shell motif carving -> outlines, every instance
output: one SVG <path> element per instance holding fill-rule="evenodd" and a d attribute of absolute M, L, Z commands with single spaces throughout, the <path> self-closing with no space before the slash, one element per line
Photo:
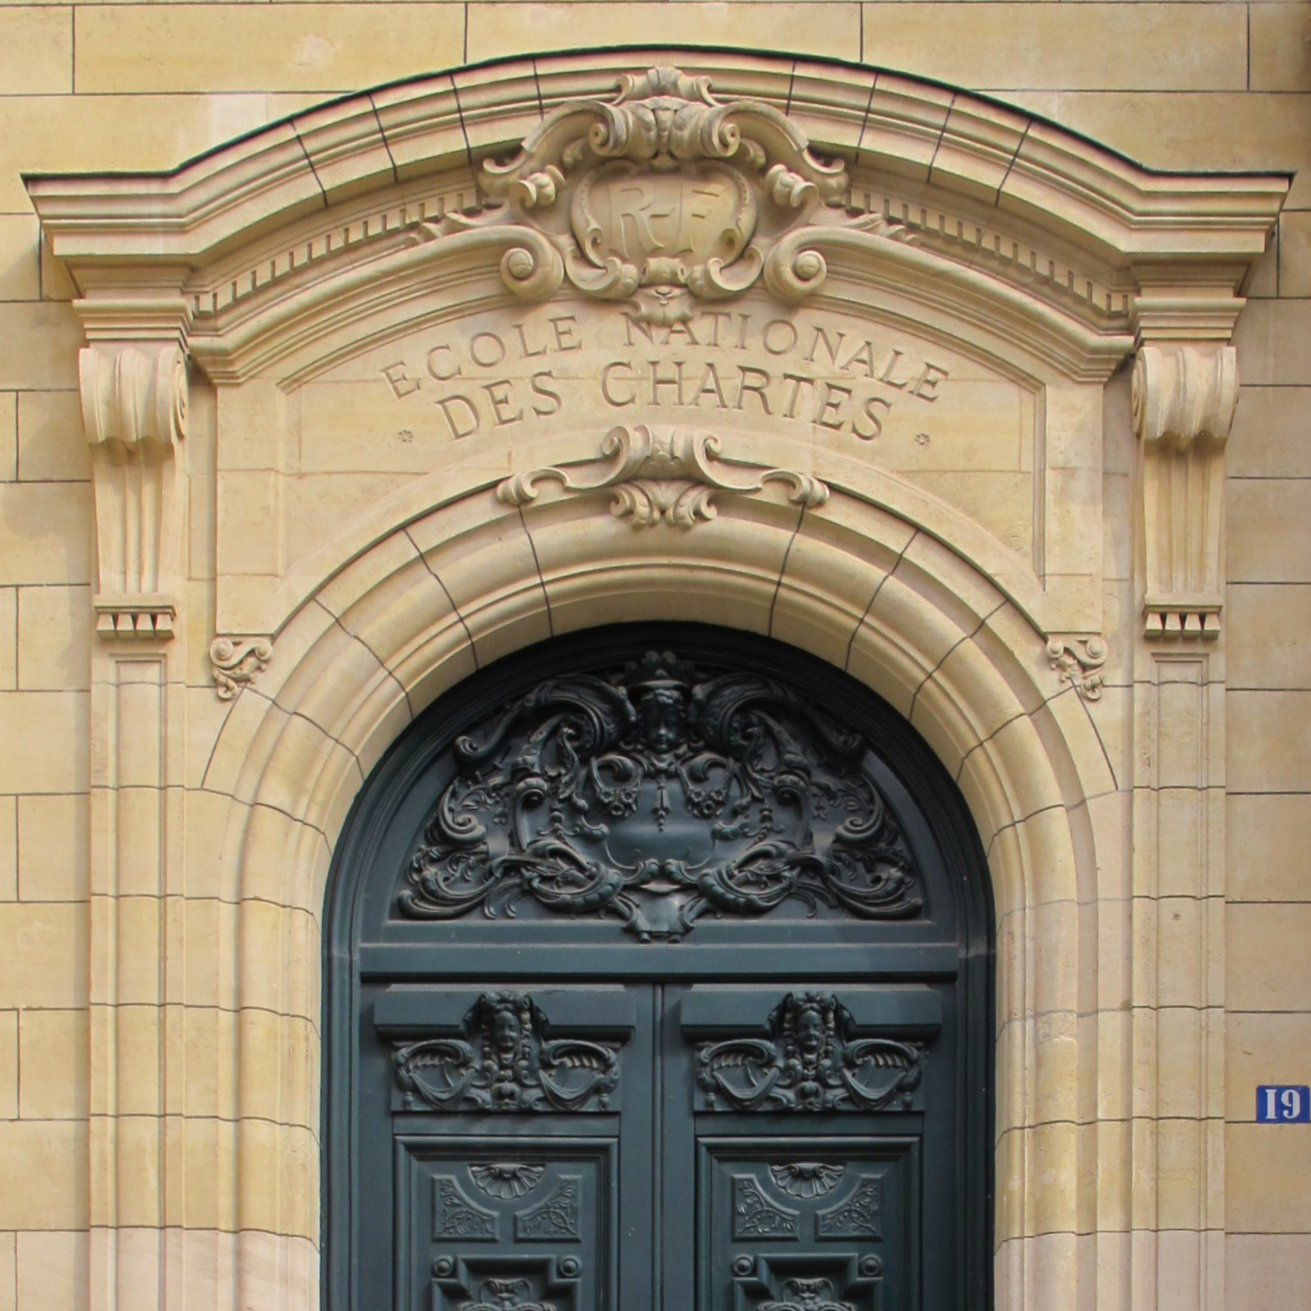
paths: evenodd
<path fill-rule="evenodd" d="M 923 906 L 922 881 L 895 820 L 864 764 L 869 742 L 778 683 L 754 673 L 704 671 L 670 652 L 652 652 L 608 676 L 580 675 L 548 679 L 452 746 L 452 776 L 441 791 L 397 894 L 397 910 L 408 919 L 450 920 L 480 909 L 487 918 L 535 907 L 539 916 L 614 917 L 641 940 L 681 938 L 706 913 L 734 917 L 762 917 L 793 898 L 814 913 L 821 904 L 864 919 L 910 918 Z"/>

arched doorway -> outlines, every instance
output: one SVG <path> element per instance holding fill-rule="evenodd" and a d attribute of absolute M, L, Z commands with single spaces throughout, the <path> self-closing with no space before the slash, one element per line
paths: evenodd
<path fill-rule="evenodd" d="M 983 855 L 962 798 L 923 741 L 891 708 L 847 676 L 787 646 L 699 625 L 630 625 L 558 639 L 497 663 L 438 700 L 396 743 L 362 790 L 335 853 L 325 924 L 325 1302 L 330 1311 L 550 1307 L 566 1311 L 663 1309 L 930 1311 L 991 1306 L 992 915 Z"/>

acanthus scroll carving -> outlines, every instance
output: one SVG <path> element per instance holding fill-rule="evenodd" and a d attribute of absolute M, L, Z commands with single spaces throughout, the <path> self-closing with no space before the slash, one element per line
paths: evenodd
<path fill-rule="evenodd" d="M 1145 635 L 1150 638 L 1214 638 L 1219 636 L 1223 586 L 1224 452 L 1238 397 L 1237 353 L 1231 345 L 1186 345 L 1171 348 L 1144 344 L 1136 357 L 1132 382 L 1132 404 L 1135 428 L 1141 443 L 1140 535 L 1144 596 Z"/>
<path fill-rule="evenodd" d="M 815 912 L 820 903 L 865 919 L 908 918 L 923 906 L 922 881 L 890 810 L 863 763 L 871 744 L 779 683 L 752 673 L 702 671 L 670 652 L 653 652 L 606 677 L 582 675 L 547 680 L 452 746 L 452 775 L 442 790 L 397 895 L 398 910 L 409 919 L 449 920 L 479 909 L 489 918 L 535 907 L 544 915 L 616 917 L 641 940 L 682 937 L 705 913 L 742 917 L 765 916 L 793 898 Z"/>
<path fill-rule="evenodd" d="M 852 1017 L 833 995 L 810 992 L 788 995 L 769 1017 L 769 1038 L 740 1037 L 698 1046 L 697 1081 L 709 1110 L 818 1112 L 908 1109 L 921 1082 L 927 1057 L 923 1045 L 886 1038 L 861 1038 L 854 1036 Z"/>
<path fill-rule="evenodd" d="M 91 448 L 97 527 L 98 573 L 95 603 L 97 629 L 103 636 L 166 639 L 174 635 L 180 514 L 176 451 L 186 435 L 188 392 L 186 358 L 177 344 L 146 344 L 112 346 L 100 344 L 81 349 L 79 360 L 80 394 L 85 433 Z"/>
<path fill-rule="evenodd" d="M 1053 637 L 1048 641 L 1046 649 L 1050 666 L 1059 673 L 1061 681 L 1070 683 L 1083 699 L 1093 701 L 1101 699 L 1104 683 L 1103 669 L 1108 657 L 1107 643 L 1099 635 L 1085 638 L 1072 638 Z"/>
<path fill-rule="evenodd" d="M 653 428 L 641 423 L 630 428 L 617 426 L 606 435 L 598 458 L 609 458 L 613 463 L 597 480 L 578 482 L 566 469 L 550 466 L 510 477 L 497 487 L 498 500 L 519 507 L 536 499 L 541 482 L 556 481 L 564 491 L 576 494 L 607 489 L 611 493 L 611 511 L 616 517 L 628 519 L 635 529 L 664 523 L 687 529 L 714 518 L 717 512 L 713 499 L 716 493 L 752 495 L 774 482 L 785 485 L 790 502 L 809 509 L 823 505 L 830 495 L 827 485 L 812 476 L 778 468 L 762 470 L 748 481 L 732 481 L 725 471 L 751 468 L 720 459 L 721 439 L 709 433 L 673 428 Z"/>
<path fill-rule="evenodd" d="M 483 993 L 465 1021 L 463 1038 L 433 1038 L 397 1047 L 393 1060 L 395 1077 L 407 1110 L 426 1106 L 449 1111 L 547 1112 L 590 1112 L 606 1110 L 619 1083 L 619 1049 L 617 1045 L 574 1038 L 547 1039 L 542 1014 L 527 993 Z"/>
<path fill-rule="evenodd" d="M 273 649 L 271 640 L 261 637 L 235 637 L 221 636 L 214 639 L 208 651 L 217 695 L 222 701 L 234 700 L 243 688 L 253 683 L 260 672 L 266 668 L 272 657 Z"/>
<path fill-rule="evenodd" d="M 851 216 L 837 204 L 849 185 L 843 164 L 819 160 L 798 128 L 772 106 L 746 99 L 720 101 L 711 91 L 709 78 L 689 76 L 675 67 L 658 67 L 622 77 L 614 99 L 570 102 L 548 116 L 507 163 L 485 163 L 480 181 L 485 194 L 503 204 L 476 218 L 449 218 L 448 230 L 478 232 L 503 249 L 501 273 L 508 290 L 526 297 L 548 296 L 567 280 L 582 293 L 604 300 L 633 300 L 640 319 L 665 325 L 689 319 L 692 300 L 723 301 L 741 294 L 762 279 L 773 294 L 788 302 L 801 301 L 821 286 L 827 273 L 823 250 L 833 232 L 910 240 L 906 228 L 876 215 Z"/>

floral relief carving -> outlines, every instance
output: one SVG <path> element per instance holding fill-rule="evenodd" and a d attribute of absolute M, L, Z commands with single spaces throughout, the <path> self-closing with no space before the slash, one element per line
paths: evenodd
<path fill-rule="evenodd" d="M 922 1045 L 883 1038 L 853 1038 L 851 1016 L 833 995 L 810 992 L 788 995 L 769 1017 L 770 1038 L 741 1037 L 698 1045 L 697 1080 L 710 1110 L 815 1112 L 872 1110 L 909 1107 L 922 1080 L 926 1054 Z"/>
<path fill-rule="evenodd" d="M 494 1241 L 498 1236 L 497 1215 L 479 1206 L 465 1195 L 454 1178 L 446 1175 L 439 1175 L 433 1179 L 433 1198 L 434 1212 L 433 1237 L 437 1239 L 457 1238 L 478 1241 Z"/>
<path fill-rule="evenodd" d="M 826 1195 L 838 1186 L 845 1172 L 844 1166 L 823 1162 L 796 1162 L 770 1166 L 770 1173 L 775 1185 L 788 1195 L 805 1199 L 811 1199 Z"/>
<path fill-rule="evenodd" d="M 545 1039 L 542 1014 L 527 994 L 494 992 L 482 995 L 464 1021 L 464 1038 L 435 1038 L 398 1046 L 393 1059 L 395 1078 L 408 1111 L 424 1106 L 451 1111 L 548 1112 L 605 1111 L 619 1082 L 618 1046 L 571 1038 Z"/>
<path fill-rule="evenodd" d="M 475 218 L 449 217 L 445 229 L 484 234 L 504 247 L 500 271 L 507 287 L 520 296 L 550 296 L 566 280 L 584 294 L 605 300 L 635 302 L 639 318 L 664 325 L 688 319 L 693 301 L 726 300 L 761 282 L 784 301 L 800 301 L 823 285 L 827 268 L 821 248 L 837 233 L 909 238 L 905 227 L 874 214 L 854 217 L 837 204 L 849 185 L 844 165 L 818 159 L 797 127 L 770 105 L 746 99 L 720 100 L 711 92 L 710 78 L 690 76 L 670 66 L 621 77 L 612 100 L 582 99 L 555 110 L 530 134 L 512 160 L 484 163 L 480 185 L 487 196 L 502 204 Z"/>
<path fill-rule="evenodd" d="M 235 637 L 219 636 L 212 641 L 209 652 L 213 676 L 218 697 L 226 701 L 234 700 L 243 688 L 253 683 L 260 672 L 266 668 L 272 657 L 273 649 L 271 640 L 261 637 Z"/>
<path fill-rule="evenodd" d="M 545 1167 L 537 1164 L 498 1162 L 493 1163 L 469 1165 L 470 1175 L 476 1186 L 487 1195 L 503 1200 L 525 1196 L 535 1188 L 543 1176 Z"/>
<path fill-rule="evenodd" d="M 923 906 L 920 878 L 892 815 L 862 764 L 869 743 L 771 680 L 749 673 L 706 674 L 669 652 L 650 652 L 606 678 L 583 675 L 548 680 L 507 706 L 495 719 L 453 745 L 455 773 L 443 789 L 398 892 L 398 909 L 407 918 L 446 920 L 480 908 L 488 918 L 528 902 L 548 914 L 616 917 L 640 939 L 681 937 L 707 912 L 740 917 L 766 915 L 793 897 L 813 909 L 821 903 L 864 918 L 907 918 Z"/>
<path fill-rule="evenodd" d="M 543 1201 L 530 1209 L 515 1215 L 515 1237 L 527 1241 L 579 1241 L 579 1196 L 581 1180 L 577 1177 L 564 1177 L 553 1193 Z"/>
<path fill-rule="evenodd" d="M 856 1311 L 853 1303 L 833 1300 L 832 1281 L 822 1278 L 792 1278 L 784 1281 L 782 1291 L 786 1300 L 769 1300 L 758 1303 L 758 1311 Z"/>
<path fill-rule="evenodd" d="M 798 1211 L 778 1205 L 768 1199 L 754 1176 L 748 1174 L 734 1177 L 733 1216 L 733 1239 L 758 1238 L 794 1240 L 799 1236 Z"/>
<path fill-rule="evenodd" d="M 1069 638 L 1053 637 L 1048 641 L 1046 649 L 1049 665 L 1059 673 L 1060 681 L 1070 683 L 1081 697 L 1092 702 L 1101 698 L 1104 685 L 1103 669 L 1109 656 L 1106 641 L 1099 636 L 1084 638 Z"/>
<path fill-rule="evenodd" d="M 815 477 L 784 469 L 766 469 L 746 481 L 734 481 L 726 475 L 731 470 L 751 467 L 720 459 L 721 439 L 707 432 L 640 425 L 613 427 L 603 441 L 599 457 L 611 460 L 611 466 L 595 481 L 576 481 L 568 470 L 552 465 L 516 475 L 498 485 L 497 496 L 503 503 L 519 507 L 536 499 L 542 482 L 557 481 L 565 492 L 578 494 L 607 489 L 611 494 L 610 510 L 616 517 L 627 519 L 635 529 L 665 524 L 687 529 L 716 517 L 715 494 L 753 495 L 773 481 L 785 485 L 789 501 L 808 509 L 824 505 L 830 489 Z"/>

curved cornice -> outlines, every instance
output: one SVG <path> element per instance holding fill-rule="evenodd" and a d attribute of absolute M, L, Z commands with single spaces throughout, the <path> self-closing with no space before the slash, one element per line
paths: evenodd
<path fill-rule="evenodd" d="M 888 71 L 833 62 L 672 47 L 570 53 L 465 68 L 376 89 L 323 105 L 214 150 L 167 174 L 32 176 L 26 182 L 54 255 L 67 261 L 85 288 L 98 264 L 165 264 L 193 271 L 213 264 L 236 247 L 360 196 L 512 151 L 551 111 L 573 100 L 607 97 L 622 74 L 647 64 L 674 63 L 711 80 L 717 96 L 749 98 L 782 111 L 802 128 L 817 151 L 844 158 L 850 166 L 988 206 L 996 224 L 1011 218 L 1055 235 L 1100 265 L 1125 268 L 1141 261 L 1231 266 L 1235 289 L 1263 247 L 1290 180 L 1281 174 L 1165 174 L 1148 170 L 1057 126 L 985 98 Z"/>

